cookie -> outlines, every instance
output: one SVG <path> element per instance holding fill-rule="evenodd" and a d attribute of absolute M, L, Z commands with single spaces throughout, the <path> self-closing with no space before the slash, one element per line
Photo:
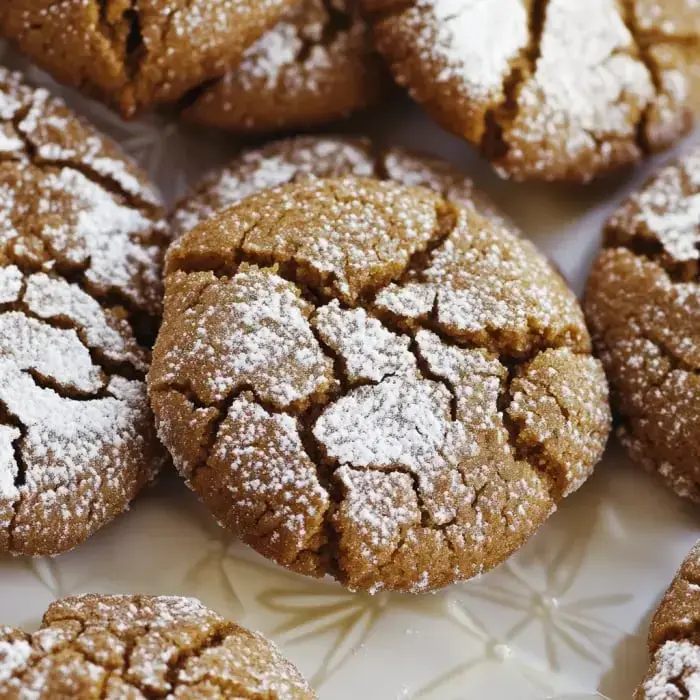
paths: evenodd
<path fill-rule="evenodd" d="M 176 100 L 189 90 L 209 80 L 223 75 L 227 67 L 240 61 L 246 49 L 279 20 L 294 0 L 190 0 L 185 3 L 178 0 L 141 0 L 137 3 L 127 0 L 92 0 L 55 2 L 51 0 L 13 0 L 0 6 L 0 35 L 16 42 L 20 49 L 60 81 L 78 88 L 113 105 L 126 117 L 133 116 L 138 110 L 160 103 Z"/>
<path fill-rule="evenodd" d="M 698 542 L 687 556 L 662 601 L 652 620 L 648 641 L 651 660 L 650 668 L 647 676 L 635 693 L 635 700 L 678 700 L 695 697 L 700 686 L 700 603 L 700 542 Z"/>
<path fill-rule="evenodd" d="M 606 247 L 594 263 L 587 284 L 584 306 L 596 349 L 603 362 L 611 385 L 613 405 L 620 418 L 619 436 L 632 458 L 650 471 L 659 473 L 664 481 L 680 495 L 700 503 L 700 230 L 700 148 L 677 162 L 663 168 L 637 193 L 631 196 L 607 223 L 604 235 Z"/>
<path fill-rule="evenodd" d="M 639 160 L 648 153 L 667 147 L 690 127 L 692 112 L 700 107 L 700 9 L 694 0 L 590 0 L 551 0 L 545 3 L 522 0 L 455 2 L 451 0 L 362 0 L 363 7 L 372 15 L 377 46 L 387 59 L 394 75 L 441 125 L 476 145 L 502 176 L 520 179 L 583 181 Z"/>
<path fill-rule="evenodd" d="M 177 237 L 222 210 L 239 202 L 247 196 L 277 186 L 310 178 L 339 177 L 349 175 L 391 180 L 408 185 L 421 185 L 440 193 L 446 198 L 469 207 L 474 207 L 482 213 L 507 225 L 515 232 L 515 227 L 506 220 L 486 194 L 476 189 L 472 181 L 454 166 L 434 157 L 397 148 L 379 149 L 367 139 L 330 136 L 303 136 L 270 143 L 262 148 L 248 150 L 225 167 L 205 177 L 192 194 L 178 203 L 171 218 L 172 234 Z"/>
<path fill-rule="evenodd" d="M 146 394 L 145 375 L 162 299 L 161 270 L 167 231 L 159 198 L 138 169 L 110 142 L 44 91 L 25 86 L 18 75 L 0 68 L 0 552 L 19 554 L 56 554 L 77 545 L 125 509 L 140 489 L 154 477 L 165 457 L 155 434 Z"/>
<path fill-rule="evenodd" d="M 284 18 L 246 51 L 242 60 L 221 79 L 206 87 L 183 112 L 184 119 L 195 123 L 227 129 L 238 132 L 266 132 L 307 128 L 329 123 L 376 102 L 389 89 L 390 79 L 382 60 L 374 50 L 367 25 L 356 10 L 354 0 L 304 0 L 290 9 Z"/>
<path fill-rule="evenodd" d="M 181 473 L 219 521 L 264 555 L 297 572 L 315 576 L 330 574 L 351 589 L 425 591 L 476 575 L 502 561 L 535 531 L 562 499 L 585 481 L 603 450 L 610 424 L 603 368 L 590 356 L 589 337 L 575 296 L 530 242 L 512 236 L 502 225 L 427 189 L 369 178 L 348 178 L 301 181 L 251 196 L 182 236 L 168 251 L 164 318 L 147 381 L 159 433 Z"/>
<path fill-rule="evenodd" d="M 136 700 L 150 698 L 169 698 L 187 700 L 264 698 L 268 700 L 311 700 L 316 697 L 294 666 L 283 657 L 275 645 L 261 636 L 224 619 L 195 599 L 174 596 L 102 595 L 87 594 L 63 599 L 50 604 L 37 633 L 29 634 L 17 629 L 0 627 L 0 695 L 7 700 L 71 698 L 78 700 Z"/>

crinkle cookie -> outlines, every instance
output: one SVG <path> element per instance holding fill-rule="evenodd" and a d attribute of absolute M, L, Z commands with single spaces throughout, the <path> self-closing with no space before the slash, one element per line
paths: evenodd
<path fill-rule="evenodd" d="M 195 599 L 172 596 L 116 595 L 88 594 L 59 600 L 50 605 L 37 632 L 29 634 L 17 629 L 0 627 L 0 695 L 6 700 L 71 698 L 75 700 L 142 700 L 160 698 L 179 700 L 246 700 L 312 700 L 316 697 L 294 666 L 283 657 L 275 645 L 261 636 L 224 619 Z"/>
<path fill-rule="evenodd" d="M 140 172 L 111 143 L 42 90 L 34 90 L 21 83 L 19 76 L 0 69 L 0 552 L 19 554 L 55 554 L 74 547 L 125 509 L 143 485 L 152 480 L 165 458 L 153 428 L 144 380 L 162 299 L 161 272 L 166 229 L 159 200 Z"/>
<path fill-rule="evenodd" d="M 434 157 L 397 148 L 380 149 L 364 138 L 347 138 L 330 136 L 304 136 L 277 141 L 260 148 L 248 150 L 225 167 L 206 176 L 191 194 L 177 205 L 171 219 L 174 236 L 178 236 L 222 210 L 239 202 L 247 196 L 281 185 L 305 179 L 335 177 L 350 175 L 392 180 L 405 185 L 420 185 L 440 193 L 446 198 L 469 207 L 475 207 L 482 213 L 505 224 L 505 220 L 489 197 L 475 188 L 473 182 L 458 169 L 446 162 Z"/>
<path fill-rule="evenodd" d="M 182 236 L 168 252 L 164 317 L 149 375 L 149 391 L 160 435 L 181 473 L 219 521 L 262 554 L 295 571 L 314 576 L 331 575 L 351 589 L 425 591 L 471 577 L 496 565 L 522 544 L 554 510 L 559 501 L 582 484 L 601 455 L 610 428 L 607 388 L 602 368 L 590 354 L 589 339 L 576 298 L 531 243 L 512 236 L 502 225 L 427 189 L 367 177 L 301 181 L 249 197 Z"/>
<path fill-rule="evenodd" d="M 695 698 L 700 687 L 700 593 L 700 542 L 698 542 L 684 561 L 655 614 L 650 627 L 648 642 L 651 659 L 648 675 L 636 691 L 635 700 L 679 700 Z"/>
<path fill-rule="evenodd" d="M 239 61 L 247 48 L 280 19 L 292 0 L 131 0 L 4 0 L 0 5 L 0 36 L 11 39 L 30 57 L 60 81 L 76 87 L 115 106 L 127 118 L 140 109 L 179 98 L 190 89 L 224 74 L 228 66 Z"/>
<path fill-rule="evenodd" d="M 360 0 L 373 19 L 377 46 L 388 60 L 394 75 L 441 125 L 475 144 L 503 176 L 524 179 L 587 181 L 597 175 L 631 163 L 674 142 L 689 128 L 692 111 L 700 108 L 700 6 L 693 0 L 472 0 Z"/>
<path fill-rule="evenodd" d="M 619 436 L 632 458 L 651 471 L 658 472 L 666 483 L 682 496 L 700 501 L 700 147 L 677 162 L 661 169 L 640 191 L 629 198 L 606 224 L 605 248 L 593 265 L 587 285 L 584 306 L 596 349 L 605 367 L 611 386 L 614 407 L 620 418 Z"/>
<path fill-rule="evenodd" d="M 390 79 L 382 60 L 374 50 L 367 25 L 356 11 L 354 0 L 303 0 L 288 11 L 285 17 L 246 51 L 241 62 L 233 68 L 220 80 L 205 88 L 184 112 L 184 119 L 208 126 L 214 126 L 240 132 L 265 132 L 306 128 L 331 122 L 378 101 L 390 89 Z"/>

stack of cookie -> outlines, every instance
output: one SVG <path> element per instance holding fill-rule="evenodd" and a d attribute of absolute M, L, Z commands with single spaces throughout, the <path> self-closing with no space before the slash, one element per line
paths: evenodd
<path fill-rule="evenodd" d="M 663 170 L 611 218 L 581 306 L 561 275 L 463 173 L 431 157 L 354 138 L 304 135 L 253 149 L 203 180 L 168 216 L 146 177 L 110 141 L 47 93 L 3 69 L 0 73 L 0 527 L 0 551 L 20 555 L 58 554 L 76 546 L 123 511 L 169 460 L 219 523 L 266 557 L 302 575 L 332 577 L 351 590 L 425 592 L 471 578 L 506 560 L 587 479 L 604 451 L 614 410 L 626 448 L 683 496 L 700 500 L 700 150 Z M 589 180 L 671 144 L 687 131 L 700 98 L 700 12 L 691 0 L 651 3 L 641 0 L 474 1 L 323 0 L 82 2 L 37 0 L 0 6 L 0 32 L 58 78 L 110 103 L 127 117 L 155 105 L 170 105 L 182 119 L 239 132 L 297 131 L 332 121 L 384 97 L 392 76 L 442 124 L 478 147 L 500 174 L 517 179 Z M 4 697 L 308 698 L 314 694 L 274 646 L 188 599 L 86 596 L 54 603 L 37 633 L 0 630 L 0 694 Z M 681 698 L 700 683 L 700 655 L 691 629 L 680 642 L 669 612 L 687 605 L 670 592 L 651 633 L 655 667 L 638 697 Z M 673 590 L 692 579 L 688 563 Z"/>

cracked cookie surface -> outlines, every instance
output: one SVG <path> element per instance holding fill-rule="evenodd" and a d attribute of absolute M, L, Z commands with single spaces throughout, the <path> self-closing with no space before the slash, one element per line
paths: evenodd
<path fill-rule="evenodd" d="M 479 147 L 501 175 L 512 178 L 583 181 L 641 159 L 645 154 L 668 146 L 689 128 L 693 113 L 700 105 L 700 10 L 694 0 L 594 0 L 583 3 L 578 0 L 419 0 L 361 0 L 372 17 L 377 46 L 386 57 L 395 76 L 440 124 Z"/>
<path fill-rule="evenodd" d="M 315 576 L 330 574 L 352 589 L 427 591 L 476 575 L 502 561 L 535 531 L 561 499 L 584 482 L 601 454 L 610 428 L 607 388 L 600 364 L 590 356 L 589 339 L 576 298 L 531 243 L 512 236 L 501 224 L 429 190 L 367 177 L 301 181 L 251 196 L 186 233 L 170 249 L 166 271 L 165 313 L 149 377 L 149 391 L 160 435 L 185 478 L 219 521 L 264 555 L 296 571 Z"/>
<path fill-rule="evenodd" d="M 239 61 L 245 50 L 280 18 L 293 0 L 85 0 L 14 0 L 0 6 L 0 34 L 16 43 L 24 52 L 61 82 L 75 86 L 117 107 L 123 116 L 129 117 L 142 108 L 178 99 L 187 91 L 206 81 L 224 74 L 228 66 Z"/>
<path fill-rule="evenodd" d="M 125 509 L 142 486 L 153 479 L 165 457 L 158 443 L 146 395 L 145 376 L 156 321 L 162 308 L 161 268 L 167 230 L 158 197 L 141 174 L 113 145 L 44 91 L 24 86 L 19 76 L 0 69 L 0 552 L 19 554 L 55 554 L 74 547 Z"/>
<path fill-rule="evenodd" d="M 266 132 L 306 128 L 329 123 L 378 101 L 390 87 L 390 79 L 383 62 L 374 49 L 368 27 L 355 8 L 354 0 L 304 0 L 287 12 L 285 17 L 246 51 L 241 62 L 230 70 L 222 79 L 205 88 L 183 114 L 185 119 L 202 125 L 219 127 L 239 132 Z"/>
<path fill-rule="evenodd" d="M 651 662 L 648 674 L 635 693 L 635 700 L 681 700 L 694 697 L 700 687 L 700 603 L 700 541 L 693 548 L 684 561 L 664 597 L 651 622 L 648 640 Z"/>
<path fill-rule="evenodd" d="M 140 700 L 162 698 L 190 700 L 221 700 L 225 698 L 279 700 L 312 700 L 316 697 L 294 666 L 284 658 L 276 646 L 263 637 L 224 619 L 195 599 L 171 596 L 85 594 L 56 601 L 50 605 L 37 632 L 29 634 L 17 629 L 0 626 L 0 695 L 7 700 L 31 697 L 40 700 L 71 697 L 80 700 Z"/>
<path fill-rule="evenodd" d="M 303 136 L 273 142 L 263 147 L 246 151 L 223 168 L 203 178 L 192 194 L 180 201 L 172 214 L 171 221 L 174 236 L 178 236 L 222 210 L 239 202 L 246 197 L 270 188 L 306 179 L 348 176 L 372 177 L 413 186 L 424 186 L 459 204 L 475 208 L 484 215 L 508 225 L 514 233 L 516 229 L 508 222 L 487 195 L 475 188 L 472 180 L 454 166 L 435 157 L 398 148 L 379 148 L 366 138 L 346 138 L 334 136 Z"/>
<path fill-rule="evenodd" d="M 700 503 L 700 149 L 696 149 L 678 161 L 663 168 L 637 193 L 631 196 L 607 223 L 604 235 L 606 247 L 594 263 L 587 284 L 584 306 L 596 349 L 606 369 L 610 383 L 614 407 L 620 418 L 619 434 L 631 457 L 650 471 L 658 472 L 666 483 L 680 495 Z"/>

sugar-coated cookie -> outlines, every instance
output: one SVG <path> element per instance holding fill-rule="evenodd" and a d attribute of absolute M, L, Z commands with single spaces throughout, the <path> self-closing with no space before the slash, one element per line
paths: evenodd
<path fill-rule="evenodd" d="M 700 502 L 700 228 L 700 149 L 696 149 L 677 162 L 662 168 L 641 190 L 630 197 L 607 223 L 604 235 L 605 248 L 594 263 L 587 284 L 584 306 L 595 347 L 604 365 L 611 385 L 613 405 L 620 418 L 619 435 L 632 458 L 649 470 L 660 474 L 663 480 L 680 495 Z"/>
<path fill-rule="evenodd" d="M 298 572 L 316 576 L 330 574 L 352 589 L 426 591 L 471 577 L 501 562 L 527 539 L 565 497 L 583 483 L 602 453 L 611 422 L 602 366 L 591 357 L 589 337 L 576 298 L 533 245 L 510 234 L 502 224 L 427 189 L 367 178 L 306 180 L 251 196 L 178 238 L 168 253 L 164 318 L 149 375 L 149 391 L 160 434 L 181 473 L 220 522 L 266 556 Z"/>
<path fill-rule="evenodd" d="M 361 0 L 365 10 L 372 16 L 377 46 L 386 57 L 395 76 L 439 123 L 477 146 L 503 176 L 521 179 L 586 181 L 602 173 L 636 162 L 648 153 L 668 146 L 689 128 L 692 111 L 700 108 L 700 8 L 695 0 L 534 0 Z"/>
<path fill-rule="evenodd" d="M 74 700 L 144 700 L 154 698 L 171 698 L 175 700 L 259 700 L 312 700 L 316 697 L 295 667 L 283 657 L 277 647 L 263 637 L 224 619 L 195 599 L 174 596 L 110 595 L 87 594 L 58 600 L 49 606 L 39 630 L 31 634 L 9 627 L 0 627 L 0 696 L 6 700 L 70 698 Z"/>
<path fill-rule="evenodd" d="M 74 547 L 125 509 L 144 484 L 152 480 L 166 457 L 155 434 L 144 381 L 162 299 L 161 271 L 167 231 L 159 198 L 138 169 L 109 141 L 45 92 L 25 86 L 18 75 L 0 69 L 0 552 L 19 554 L 55 554 Z"/>

